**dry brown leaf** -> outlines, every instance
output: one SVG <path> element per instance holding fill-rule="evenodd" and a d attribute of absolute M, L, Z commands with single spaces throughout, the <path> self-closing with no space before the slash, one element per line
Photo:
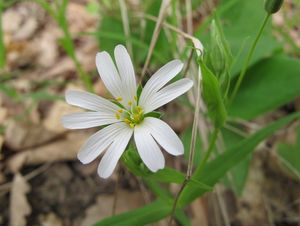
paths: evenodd
<path fill-rule="evenodd" d="M 67 131 L 62 125 L 61 122 L 61 118 L 63 115 L 77 111 L 78 113 L 79 109 L 80 108 L 74 107 L 72 106 L 63 101 L 56 101 L 51 108 L 46 118 L 43 123 L 46 129 L 57 133 L 61 133 Z"/>
<path fill-rule="evenodd" d="M 193 215 L 192 220 L 192 225 L 199 225 L 208 226 L 207 212 L 206 209 L 204 199 L 200 199 L 202 198 L 198 199 L 194 202 L 191 205 L 191 210 Z"/>
<path fill-rule="evenodd" d="M 53 66 L 56 61 L 59 54 L 58 41 L 57 43 L 58 38 L 58 34 L 57 36 L 55 30 L 57 30 L 57 27 L 54 27 L 52 24 L 48 26 L 47 27 L 41 35 L 33 40 L 33 41 L 39 50 L 38 58 L 37 59 L 37 63 L 44 67 L 48 67 Z"/>
<path fill-rule="evenodd" d="M 61 140 L 45 145 L 35 148 L 27 150 L 23 152 L 17 154 L 8 160 L 7 165 L 8 169 L 12 172 L 16 172 L 20 170 L 24 165 L 33 165 L 40 164 L 48 162 L 55 162 L 59 161 L 72 160 L 76 159 L 77 154 L 81 146 L 90 134 L 91 133 L 69 133 L 66 139 Z"/>
<path fill-rule="evenodd" d="M 30 187 L 26 180 L 25 180 L 21 174 L 17 173 L 14 177 L 12 184 L 10 200 L 10 221 L 9 225 L 12 226 L 25 226 L 26 224 L 26 216 L 28 216 L 31 212 L 31 207 L 28 202 L 26 195 L 30 190 Z"/>
<path fill-rule="evenodd" d="M 2 107 L 0 107 L 0 124 L 1 126 L 4 122 L 7 116 L 7 109 Z"/>
<path fill-rule="evenodd" d="M 68 6 L 67 11 L 70 32 L 73 33 L 85 32 L 91 29 L 94 29 L 98 20 L 96 15 L 91 14 L 87 12 L 89 11 L 86 10 L 84 5 L 71 2 L 70 2 Z"/>
<path fill-rule="evenodd" d="M 43 226 L 63 226 L 63 223 L 61 219 L 57 217 L 54 213 L 50 213 L 48 214 L 39 216 L 40 225 Z"/>
<path fill-rule="evenodd" d="M 60 134 L 49 131 L 39 124 L 33 124 L 21 122 L 13 120 L 10 120 L 7 124 L 7 126 L 5 132 L 5 141 L 7 145 L 7 146 L 16 151 L 19 151 L 27 148 L 34 147 L 35 147 L 44 143 L 52 140 L 60 136 Z"/>
<path fill-rule="evenodd" d="M 72 60 L 67 56 L 63 57 L 58 59 L 57 60 L 53 67 L 52 67 L 42 75 L 44 76 L 39 78 L 40 79 L 46 79 L 54 77 L 59 75 L 66 74 L 75 70 L 74 64 Z"/>
<path fill-rule="evenodd" d="M 87 209 L 86 213 L 86 217 L 84 219 L 81 224 L 81 226 L 88 226 L 92 225 L 96 222 L 106 217 L 111 216 L 112 212 L 113 203 L 114 197 L 113 195 L 101 195 L 97 197 L 97 201 L 94 205 Z M 116 207 L 116 213 L 120 213 L 128 211 L 132 209 L 137 208 L 143 205 L 144 205 L 143 198 L 141 193 L 136 191 L 132 192 L 122 189 L 121 188 L 118 192 L 118 197 Z"/>
<path fill-rule="evenodd" d="M 3 31 L 7 33 L 12 33 L 17 32 L 20 27 L 22 23 L 22 15 L 15 10 L 11 9 L 7 9 L 3 14 L 2 19 L 3 27 Z M 12 22 L 13 20 L 13 24 Z"/>

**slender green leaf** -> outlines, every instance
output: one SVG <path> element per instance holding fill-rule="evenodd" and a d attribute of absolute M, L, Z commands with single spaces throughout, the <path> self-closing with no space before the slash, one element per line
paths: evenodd
<path fill-rule="evenodd" d="M 224 179 L 225 184 L 232 188 L 239 195 L 241 195 L 246 181 L 247 180 L 248 172 L 250 164 L 250 160 L 252 159 L 252 155 L 248 155 L 245 159 L 241 161 L 229 171 L 229 176 L 225 178 Z M 238 134 L 223 128 L 222 133 L 224 142 L 226 149 L 233 147 L 244 139 L 244 137 Z"/>
<path fill-rule="evenodd" d="M 170 214 L 172 207 L 173 206 L 165 202 L 160 199 L 158 199 L 152 203 L 140 208 L 124 213 L 111 217 L 105 219 L 93 225 L 96 226 L 138 226 L 145 225 L 152 222 L 155 222 L 163 218 L 169 214 Z"/>
<path fill-rule="evenodd" d="M 277 130 L 283 126 L 287 124 L 300 117 L 300 111 L 290 115 L 275 122 L 264 128 L 247 138 L 242 141 L 233 147 L 230 148 L 220 155 L 214 160 L 208 163 L 204 170 L 199 174 L 196 169 L 195 173 L 193 176 L 193 178 L 202 182 L 207 185 L 212 186 L 218 182 L 226 173 L 227 171 L 231 169 L 235 166 L 241 161 L 245 159 L 255 148 L 261 141 L 265 139 Z M 182 207 L 186 205 L 198 197 L 204 194 L 206 191 L 195 187 L 190 184 L 188 184 L 184 190 L 181 197 L 179 202 Z"/>
<path fill-rule="evenodd" d="M 287 56 L 279 55 L 264 60 L 252 67 L 246 75 L 239 92 L 229 109 L 229 115 L 245 119 L 252 119 L 260 115 L 271 111 L 293 100 L 297 97 L 299 97 L 300 89 L 300 61 Z"/>

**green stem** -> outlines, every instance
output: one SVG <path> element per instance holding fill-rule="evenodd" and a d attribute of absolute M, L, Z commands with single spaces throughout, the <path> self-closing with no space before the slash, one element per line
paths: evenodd
<path fill-rule="evenodd" d="M 267 14 L 264 20 L 263 21 L 262 26 L 261 26 L 257 35 L 252 45 L 248 54 L 245 62 L 242 69 L 237 81 L 234 88 L 233 92 L 231 96 L 230 102 L 232 102 L 234 99 L 239 89 L 246 72 L 253 54 L 259 40 L 271 14 Z"/>
<path fill-rule="evenodd" d="M 195 174 L 200 175 L 200 174 L 204 168 L 213 150 L 215 146 L 215 143 L 217 139 L 219 131 L 219 128 L 215 128 L 215 129 L 212 134 L 212 136 L 210 140 L 209 146 L 206 152 L 204 157 L 201 161 L 198 168 L 196 169 Z"/>
<path fill-rule="evenodd" d="M 174 217 L 177 205 L 180 197 L 184 189 L 188 183 L 189 182 L 189 178 L 186 178 L 182 184 L 179 191 L 178 192 L 175 198 L 172 208 L 170 215 L 169 221 L 168 222 L 168 226 L 172 226 L 172 224 Z"/>

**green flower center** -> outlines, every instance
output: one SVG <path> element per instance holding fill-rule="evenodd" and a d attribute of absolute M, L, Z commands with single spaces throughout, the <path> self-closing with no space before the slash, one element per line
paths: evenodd
<path fill-rule="evenodd" d="M 135 107 L 134 102 L 130 101 L 129 100 L 128 105 L 130 108 L 130 110 L 124 109 L 122 108 L 117 111 L 115 115 L 117 119 L 122 121 L 129 125 L 131 128 L 135 128 L 134 127 L 142 122 L 144 118 L 144 112 L 142 107 L 137 105 Z"/>

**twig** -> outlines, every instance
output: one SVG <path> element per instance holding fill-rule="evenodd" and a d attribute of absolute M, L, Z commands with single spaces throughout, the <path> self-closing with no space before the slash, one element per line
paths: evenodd
<path fill-rule="evenodd" d="M 167 9 L 171 1 L 172 0 L 163 0 L 161 4 L 161 5 L 157 22 L 156 23 L 155 27 L 150 44 L 149 49 L 146 60 L 144 66 L 142 70 L 141 77 L 141 81 L 142 81 L 148 66 L 156 43 L 160 32 L 163 21 L 166 15 Z"/>
<path fill-rule="evenodd" d="M 174 202 L 170 216 L 168 225 L 171 226 L 174 216 L 179 198 L 182 192 L 189 181 L 191 177 L 193 169 L 193 165 L 195 149 L 197 137 L 197 127 L 199 119 L 199 114 L 200 108 L 199 103 L 200 105 L 201 90 L 200 92 L 201 78 L 201 70 L 199 66 L 198 73 L 197 83 L 196 90 L 197 94 L 195 108 L 193 125 L 192 130 L 191 142 L 189 154 L 188 165 L 187 171 L 186 173 L 186 177 L 180 189 L 175 198 Z"/>
<path fill-rule="evenodd" d="M 130 37 L 131 32 L 130 31 L 130 26 L 128 16 L 126 4 L 124 0 L 119 0 L 119 2 L 121 13 L 122 20 L 123 26 L 124 31 L 126 39 L 126 46 L 132 58 L 133 58 L 132 44 L 130 40 L 131 40 Z"/>
<path fill-rule="evenodd" d="M 185 68 L 183 73 L 184 77 L 187 73 L 191 64 L 192 57 L 193 55 L 194 49 L 192 49 L 188 58 L 188 60 Z"/>
<path fill-rule="evenodd" d="M 196 50 L 196 54 L 199 56 L 203 54 L 203 46 L 199 39 L 193 36 L 188 34 L 177 28 L 169 24 L 170 23 L 163 22 L 162 25 L 163 26 L 177 33 L 182 36 L 186 39 L 188 39 L 193 42 L 194 47 Z M 154 21 L 158 21 L 158 18 L 154 16 L 146 14 L 142 14 L 138 13 L 134 15 L 137 17 L 146 18 L 146 19 Z"/>
<path fill-rule="evenodd" d="M 187 29 L 187 33 L 191 35 L 193 34 L 193 27 L 192 12 L 192 7 L 191 0 L 185 0 L 186 12 Z"/>
<path fill-rule="evenodd" d="M 35 169 L 26 175 L 24 177 L 26 181 L 30 180 L 42 173 L 46 171 L 51 166 L 52 162 L 49 162 Z M 12 182 L 10 182 L 0 185 L 0 196 L 1 196 L 7 193 L 10 189 L 12 185 Z"/>
<path fill-rule="evenodd" d="M 200 90 L 201 80 L 201 69 L 199 68 L 198 76 L 198 80 L 196 90 L 197 95 L 196 98 L 196 103 L 195 108 L 194 119 L 193 123 L 191 140 L 189 156 L 188 163 L 188 167 L 186 175 L 186 179 L 188 179 L 189 180 L 192 174 L 194 157 L 196 143 L 197 137 L 197 127 L 199 119 L 199 115 L 200 107 L 199 108 L 201 92 Z"/>

